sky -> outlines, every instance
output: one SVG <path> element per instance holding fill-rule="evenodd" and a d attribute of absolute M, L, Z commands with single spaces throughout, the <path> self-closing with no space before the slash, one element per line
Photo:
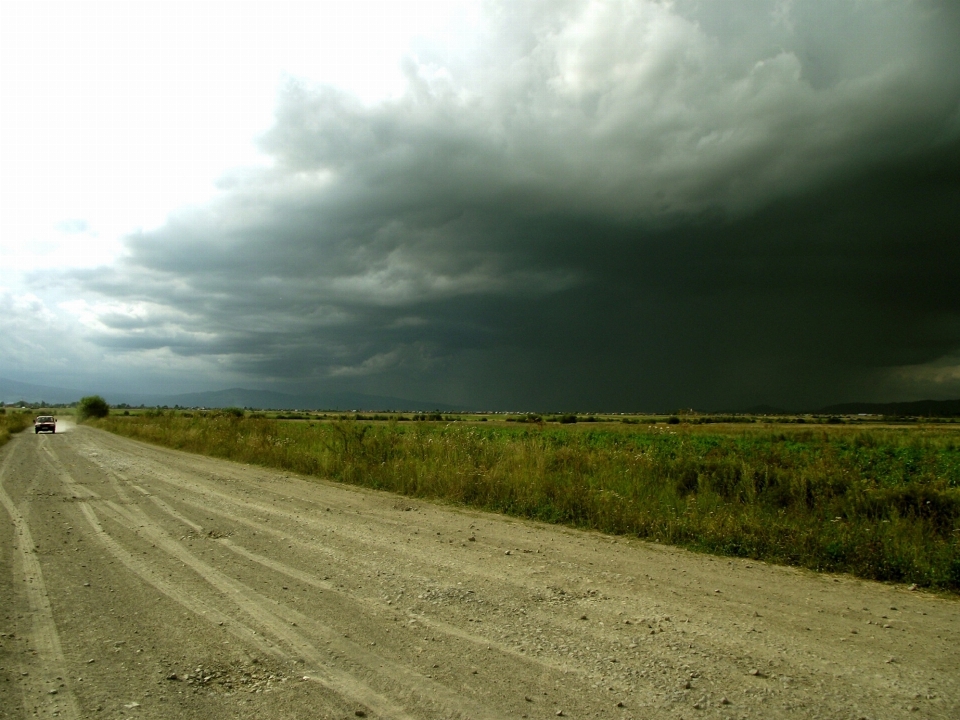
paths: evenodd
<path fill-rule="evenodd" d="M 838 402 L 960 398 L 960 4 L 947 0 L 694 0 L 447 2 L 0 2 L 0 377 L 55 386 L 166 393 L 242 387 L 306 393 L 351 391 L 485 409 L 611 411 L 736 410 L 760 404 L 807 410 Z"/>

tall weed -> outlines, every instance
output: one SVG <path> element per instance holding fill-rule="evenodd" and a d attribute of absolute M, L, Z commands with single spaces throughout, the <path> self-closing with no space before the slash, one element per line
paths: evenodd
<path fill-rule="evenodd" d="M 3 408 L 4 413 L 0 413 L 0 447 L 9 441 L 11 434 L 21 431 L 32 424 L 33 416 L 30 412 L 12 411 Z"/>

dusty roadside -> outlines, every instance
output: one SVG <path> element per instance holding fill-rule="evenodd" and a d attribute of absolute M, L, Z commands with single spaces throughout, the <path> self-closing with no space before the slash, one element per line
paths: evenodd
<path fill-rule="evenodd" d="M 83 427 L 52 436 L 21 433 L 0 452 L 0 717 L 309 718 L 491 718 L 604 717 L 615 718 L 841 718 L 960 718 L 960 602 L 875 583 L 691 554 L 679 550 L 423 503 L 153 447 Z"/>

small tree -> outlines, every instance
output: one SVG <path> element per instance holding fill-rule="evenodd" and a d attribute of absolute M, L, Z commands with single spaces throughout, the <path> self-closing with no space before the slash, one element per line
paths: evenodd
<path fill-rule="evenodd" d="M 84 420 L 88 418 L 101 418 L 106 417 L 109 413 L 110 407 L 103 398 L 98 395 L 84 397 L 80 400 L 77 407 L 77 416 L 80 421 Z"/>

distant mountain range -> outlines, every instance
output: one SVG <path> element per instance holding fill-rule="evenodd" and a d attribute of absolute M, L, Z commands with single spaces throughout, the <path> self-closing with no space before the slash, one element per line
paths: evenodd
<path fill-rule="evenodd" d="M 951 417 L 960 416 L 960 399 L 939 401 L 933 400 L 881 403 L 866 403 L 860 402 L 836 404 L 807 412 L 823 415 L 855 415 L 859 414 L 893 416 L 940 417 Z M 797 412 L 769 405 L 757 405 L 740 411 L 746 414 L 765 415 L 791 415 Z"/>
<path fill-rule="evenodd" d="M 452 411 L 460 408 L 447 404 L 349 392 L 333 392 L 308 395 L 294 395 L 272 391 L 231 388 L 231 389 L 166 396 L 143 396 L 129 395 L 129 399 L 116 400 L 130 404 L 159 405 L 189 407 L 243 407 L 263 409 L 295 409 L 306 410 L 425 411 L 433 410 Z"/>
<path fill-rule="evenodd" d="M 11 403 L 19 401 L 34 402 L 43 402 L 55 404 L 70 403 L 78 400 L 83 393 L 70 389 L 32 384 L 0 377 L 0 402 Z"/>
<path fill-rule="evenodd" d="M 869 414 L 899 416 L 948 417 L 960 416 L 960 399 L 954 400 L 927 400 L 907 402 L 879 403 L 848 403 L 833 405 L 823 408 L 819 412 L 823 414 Z"/>
<path fill-rule="evenodd" d="M 110 405 L 127 404 L 132 406 L 205 407 L 215 408 L 228 407 L 268 409 L 395 411 L 452 411 L 463 409 L 447 404 L 349 392 L 336 392 L 296 395 L 271 391 L 234 388 L 224 390 L 171 395 L 118 392 L 81 391 L 21 382 L 0 377 L 0 402 L 9 403 L 20 401 L 58 404 L 69 403 L 79 400 L 81 396 L 96 393 L 104 397 Z"/>
<path fill-rule="evenodd" d="M 182 394 L 148 394 L 124 392 L 83 391 L 21 382 L 0 377 L 0 402 L 9 403 L 20 401 L 64 404 L 77 401 L 84 395 L 99 393 L 112 405 L 127 404 L 132 406 L 203 407 L 215 408 L 238 407 L 261 409 L 363 411 L 436 411 L 452 412 L 471 409 L 448 404 L 350 392 L 334 392 L 297 395 L 272 391 L 239 388 Z M 898 416 L 945 417 L 960 417 L 960 399 L 883 403 L 845 403 L 828 406 L 813 412 L 820 414 L 848 415 L 863 414 Z M 785 409 L 768 405 L 758 405 L 742 410 L 746 414 L 788 415 L 794 413 Z"/>

